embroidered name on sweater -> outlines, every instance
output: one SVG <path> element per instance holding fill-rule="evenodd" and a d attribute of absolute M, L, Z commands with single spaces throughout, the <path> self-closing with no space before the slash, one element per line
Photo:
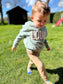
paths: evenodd
<path fill-rule="evenodd" d="M 45 39 L 46 35 L 46 32 L 42 31 L 31 31 L 31 39 L 36 40 L 40 40 L 38 39 L 42 40 L 40 39 Z"/>

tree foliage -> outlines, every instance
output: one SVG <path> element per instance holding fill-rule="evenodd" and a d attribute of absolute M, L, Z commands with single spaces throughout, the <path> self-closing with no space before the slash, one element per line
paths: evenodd
<path fill-rule="evenodd" d="M 2 9 L 2 5 L 1 1 L 3 0 L 0 0 L 0 8 L 1 20 L 1 24 L 4 24 L 3 15 Z"/>
<path fill-rule="evenodd" d="M 54 14 L 53 21 L 53 23 L 56 23 L 60 18 L 61 20 L 61 15 L 63 12 L 62 10 L 62 12 L 58 12 Z M 50 17 L 49 15 L 48 20 L 47 22 L 50 23 Z"/>

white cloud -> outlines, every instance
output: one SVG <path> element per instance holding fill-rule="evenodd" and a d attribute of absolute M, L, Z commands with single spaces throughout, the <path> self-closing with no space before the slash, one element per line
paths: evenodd
<path fill-rule="evenodd" d="M 26 0 L 26 3 L 28 3 L 28 6 L 32 6 L 37 0 Z M 40 0 L 46 2 L 48 0 Z"/>
<path fill-rule="evenodd" d="M 26 0 L 26 3 L 28 3 L 28 6 L 32 6 L 37 0 Z M 46 0 L 40 0 L 46 2 L 48 1 Z M 50 0 L 51 4 L 53 1 L 54 0 Z"/>
<path fill-rule="evenodd" d="M 46 0 L 40 0 L 46 2 L 48 1 Z"/>
<path fill-rule="evenodd" d="M 29 0 L 26 0 L 26 2 L 27 4 Z"/>
<path fill-rule="evenodd" d="M 51 13 L 56 12 L 60 9 L 58 8 L 51 8 Z"/>
<path fill-rule="evenodd" d="M 10 3 L 7 3 L 7 8 L 10 8 L 11 7 Z"/>
<path fill-rule="evenodd" d="M 32 16 L 31 15 L 30 11 L 29 13 L 27 13 L 28 16 Z"/>
<path fill-rule="evenodd" d="M 55 0 L 50 0 L 50 3 L 53 3 L 54 1 Z"/>
<path fill-rule="evenodd" d="M 59 4 L 58 5 L 59 7 L 63 7 L 63 0 L 60 0 Z"/>
<path fill-rule="evenodd" d="M 28 3 L 28 6 L 32 6 L 36 1 L 37 0 L 26 0 L 26 3 Z"/>

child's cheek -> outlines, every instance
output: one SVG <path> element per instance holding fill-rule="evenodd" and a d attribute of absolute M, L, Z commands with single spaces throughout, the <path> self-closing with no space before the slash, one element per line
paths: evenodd
<path fill-rule="evenodd" d="M 40 25 L 38 22 L 36 25 Z"/>

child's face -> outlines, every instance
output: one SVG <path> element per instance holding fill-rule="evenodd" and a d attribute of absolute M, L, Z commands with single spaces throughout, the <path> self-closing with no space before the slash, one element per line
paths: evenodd
<path fill-rule="evenodd" d="M 47 21 L 48 15 L 43 16 L 43 14 L 39 12 L 37 12 L 33 15 L 35 16 L 31 16 L 31 19 L 34 23 L 36 27 L 41 28 L 46 25 Z"/>

